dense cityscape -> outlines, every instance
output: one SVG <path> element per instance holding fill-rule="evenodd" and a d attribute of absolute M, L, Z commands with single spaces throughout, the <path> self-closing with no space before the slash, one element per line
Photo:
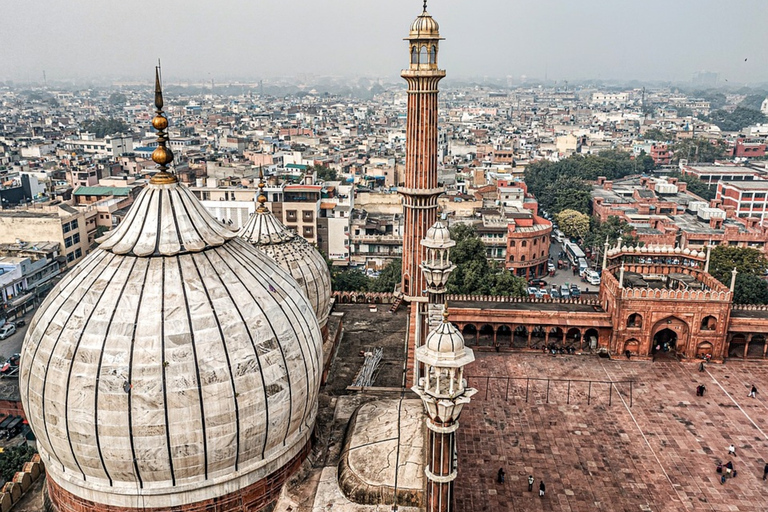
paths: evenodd
<path fill-rule="evenodd" d="M 424 4 L 404 43 L 402 79 L 318 77 L 192 82 L 162 80 L 163 66 L 148 70 L 146 82 L 0 81 L 0 360 L 0 466 L 2 510 L 204 512 L 247 511 L 696 510 L 763 510 L 768 504 L 763 484 L 768 470 L 768 425 L 759 393 L 768 383 L 768 85 L 729 83 L 715 72 L 699 71 L 686 82 L 503 78 L 450 80 L 438 64 L 441 29 Z"/>

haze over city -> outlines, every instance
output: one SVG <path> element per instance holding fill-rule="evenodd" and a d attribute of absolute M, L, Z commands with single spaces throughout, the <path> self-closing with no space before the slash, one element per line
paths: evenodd
<path fill-rule="evenodd" d="M 143 0 L 106 4 L 94 0 L 66 3 L 49 0 L 16 4 L 3 0 L 4 26 L 0 41 L 0 80 L 42 82 L 44 70 L 48 80 L 143 80 L 158 56 L 162 59 L 168 81 L 248 80 L 284 76 L 324 75 L 394 77 L 406 65 L 403 19 L 422 8 L 418 0 L 393 0 L 382 2 L 296 0 L 289 2 L 271 0 L 251 2 L 241 0 L 224 3 L 196 0 L 173 0 L 160 3 Z M 479 1 L 432 0 L 427 7 L 444 28 L 441 63 L 452 78 L 510 77 L 514 84 L 524 77 L 559 81 L 600 79 L 687 82 L 699 71 L 718 73 L 718 85 L 752 84 L 768 81 L 768 55 L 764 50 L 768 1 L 745 0 L 737 4 L 712 0 L 670 2 L 659 0 L 636 2 L 602 0 L 562 1 L 483 0 Z"/>

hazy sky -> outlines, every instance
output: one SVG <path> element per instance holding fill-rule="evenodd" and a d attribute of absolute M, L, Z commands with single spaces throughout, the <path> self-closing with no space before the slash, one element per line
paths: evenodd
<path fill-rule="evenodd" d="M 100 77 L 142 79 L 151 74 L 156 58 L 161 57 L 166 81 L 247 78 L 312 75 L 359 75 L 397 78 L 408 59 L 405 37 L 411 22 L 421 11 L 421 0 L 143 0 L 0 0 L 0 80 L 41 80 L 44 69 L 49 80 Z M 731 84 L 768 81 L 768 0 L 458 0 L 430 0 L 428 10 L 440 24 L 443 38 L 439 64 L 454 78 L 491 76 L 534 77 L 561 80 L 591 79 L 690 80 L 696 70 L 714 71 Z"/>

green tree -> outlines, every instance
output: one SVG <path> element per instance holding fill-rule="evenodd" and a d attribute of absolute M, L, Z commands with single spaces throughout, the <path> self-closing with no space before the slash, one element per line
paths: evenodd
<path fill-rule="evenodd" d="M 590 227 L 590 219 L 588 215 L 572 209 L 566 209 L 555 215 L 555 217 L 561 231 L 569 238 L 582 238 L 586 236 Z"/>
<path fill-rule="evenodd" d="M 504 268 L 490 264 L 487 258 L 485 246 L 477 234 L 473 226 L 466 224 L 458 224 L 451 227 L 451 238 L 457 242 L 450 255 L 451 261 L 457 266 L 449 278 L 447 285 L 448 293 L 478 295 L 491 295 L 527 297 L 526 280 L 514 276 Z"/>
<path fill-rule="evenodd" d="M 378 277 L 371 279 L 368 287 L 368 291 L 375 292 L 380 292 L 384 293 L 389 292 L 393 292 L 396 285 L 401 283 L 402 277 L 402 259 L 396 259 L 391 262 L 380 272 Z"/>
<path fill-rule="evenodd" d="M 722 110 L 713 111 L 709 116 L 702 116 L 703 119 L 716 125 L 723 131 L 739 131 L 746 127 L 759 123 L 765 123 L 768 119 L 761 111 L 739 106 L 732 112 Z"/>
<path fill-rule="evenodd" d="M 739 274 L 736 278 L 734 289 L 734 302 L 741 304 L 768 304 L 768 282 L 763 278 L 753 274 Z"/>
<path fill-rule="evenodd" d="M 652 128 L 643 133 L 643 139 L 647 140 L 660 141 L 669 141 L 674 139 L 674 135 L 669 132 L 665 132 L 658 128 Z"/>
<path fill-rule="evenodd" d="M 127 101 L 127 99 L 126 95 L 121 93 L 115 92 L 110 95 L 108 100 L 111 105 L 125 105 Z"/>
<path fill-rule="evenodd" d="M 21 445 L 5 449 L 0 455 L 0 476 L 7 481 L 11 481 L 16 473 L 22 469 L 23 464 L 29 461 L 36 450 L 27 445 Z"/>
<path fill-rule="evenodd" d="M 758 111 L 760 111 L 763 102 L 768 95 L 768 91 L 765 91 L 754 94 L 749 94 L 740 102 L 738 106 L 747 109 Z"/>
<path fill-rule="evenodd" d="M 686 159 L 691 163 L 713 162 L 724 157 L 726 148 L 724 141 L 710 141 L 706 139 L 698 137 L 694 139 L 684 139 L 679 141 L 672 145 L 670 149 L 673 153 L 672 162 L 675 163 L 682 159 Z"/>
<path fill-rule="evenodd" d="M 639 240 L 637 236 L 632 235 L 633 229 L 626 221 L 616 216 L 610 216 L 604 223 L 594 217 L 590 218 L 590 225 L 589 230 L 584 239 L 584 247 L 596 248 L 600 251 L 603 250 L 606 239 L 611 247 L 615 246 L 619 237 L 622 237 L 622 245 L 635 246 L 639 244 Z"/>
<path fill-rule="evenodd" d="M 371 280 L 362 270 L 352 268 L 352 269 L 338 270 L 332 274 L 332 288 L 336 291 L 367 291 Z"/>
<path fill-rule="evenodd" d="M 102 138 L 106 136 L 129 131 L 129 126 L 121 120 L 112 118 L 102 118 L 85 120 L 82 124 L 82 130 L 88 132 L 94 133 L 97 138 Z"/>
<path fill-rule="evenodd" d="M 317 179 L 323 181 L 338 181 L 338 174 L 336 170 L 326 166 L 319 164 L 312 166 L 312 170 L 316 172 Z"/>
<path fill-rule="evenodd" d="M 768 268 L 768 261 L 761 251 L 751 248 L 747 248 L 728 246 L 717 246 L 711 250 L 709 273 L 726 286 L 730 286 L 733 268 L 735 267 L 740 274 L 757 276 L 758 277 L 762 276 Z"/>

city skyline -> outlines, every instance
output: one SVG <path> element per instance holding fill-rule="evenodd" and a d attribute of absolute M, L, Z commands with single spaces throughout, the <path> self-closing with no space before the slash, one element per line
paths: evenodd
<path fill-rule="evenodd" d="M 75 7 L 46 0 L 14 9 L 7 8 L 6 30 L 0 40 L 6 50 L 0 55 L 0 80 L 35 82 L 63 80 L 140 80 L 159 56 L 168 81 L 253 80 L 290 76 L 366 76 L 395 78 L 407 63 L 407 49 L 403 40 L 409 27 L 402 21 L 421 12 L 421 2 L 412 0 L 363 3 L 346 0 L 323 2 L 296 0 L 289 9 L 273 0 L 258 3 L 232 2 L 226 9 L 200 0 L 164 2 L 162 11 L 146 0 L 104 7 L 91 0 L 84 0 Z M 768 13 L 768 3 L 752 0 L 739 3 L 737 17 L 729 7 L 713 0 L 679 2 L 670 7 L 660 0 L 637 4 L 591 0 L 577 4 L 552 0 L 537 2 L 486 0 L 470 4 L 456 0 L 432 0 L 427 9 L 445 29 L 440 59 L 450 78 L 481 77 L 508 77 L 512 84 L 524 79 L 591 80 L 689 81 L 699 71 L 717 72 L 719 85 L 768 82 L 768 55 L 759 50 L 765 41 L 760 23 Z"/>

